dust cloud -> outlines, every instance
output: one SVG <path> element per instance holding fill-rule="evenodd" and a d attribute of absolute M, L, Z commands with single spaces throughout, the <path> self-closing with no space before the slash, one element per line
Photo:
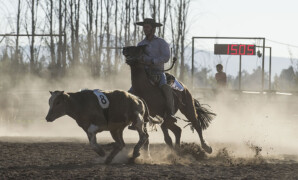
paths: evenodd
<path fill-rule="evenodd" d="M 115 89 L 128 90 L 130 87 L 130 74 L 129 67 L 122 67 L 122 70 L 117 75 L 106 78 L 106 80 L 98 79 L 92 77 L 89 71 L 81 67 L 72 70 L 61 79 L 54 79 L 48 80 L 48 78 L 28 75 L 20 78 L 15 86 L 4 90 L 0 90 L 1 97 L 0 98 L 0 136 L 31 136 L 54 137 L 80 137 L 85 138 L 86 136 L 84 132 L 78 126 L 74 120 L 67 116 L 63 116 L 52 123 L 47 123 L 45 119 L 49 108 L 48 101 L 50 97 L 49 91 L 62 90 L 66 92 L 76 92 L 82 89 L 97 89 L 108 90 Z"/>
<path fill-rule="evenodd" d="M 229 91 L 214 96 L 207 101 L 217 115 L 217 116 L 208 129 L 204 133 L 206 139 L 213 146 L 215 151 L 219 151 L 225 148 L 235 157 L 253 157 L 259 154 L 270 157 L 289 154 L 295 155 L 297 160 L 298 150 L 297 152 L 298 146 L 297 142 L 298 138 L 298 134 L 297 130 L 298 126 L 297 116 L 298 118 L 297 107 L 297 97 L 293 95 L 260 94 L 248 93 L 238 93 Z"/>
<path fill-rule="evenodd" d="M 198 93 L 194 93 L 194 97 L 198 99 L 201 103 L 210 105 L 210 109 L 218 115 L 215 118 L 208 129 L 203 132 L 205 140 L 213 147 L 213 153 L 209 157 L 217 158 L 223 154 L 227 154 L 230 157 L 255 157 L 258 152 L 264 157 L 277 157 L 284 158 L 289 157 L 298 161 L 298 135 L 297 131 L 298 125 L 297 100 L 297 96 L 240 93 L 229 91 L 222 94 L 215 95 L 210 90 L 209 95 Z M 120 73 L 105 80 L 100 80 L 92 78 L 87 70 L 79 68 L 70 72 L 62 79 L 50 80 L 43 78 L 28 76 L 22 77 L 16 86 L 8 91 L 1 91 L 0 106 L 0 137 L 9 136 L 24 137 L 22 136 L 37 137 L 65 137 L 82 139 L 82 141 L 87 141 L 86 133 L 69 117 L 64 116 L 51 123 L 46 122 L 45 117 L 48 111 L 48 100 L 50 96 L 48 91 L 61 90 L 68 92 L 75 92 L 85 88 L 92 89 L 104 89 L 102 90 L 115 89 L 128 90 L 130 87 L 130 72 L 128 67 L 124 67 Z M 181 140 L 186 143 L 193 143 L 201 144 L 197 132 L 193 133 L 188 126 L 183 128 L 186 124 L 183 120 L 176 123 L 183 129 Z M 149 132 L 150 138 L 150 143 L 164 143 L 164 137 L 159 126 L 156 131 Z M 137 143 L 138 137 L 138 133 L 126 129 L 124 132 L 124 138 L 125 142 Z M 109 132 L 104 132 L 97 135 L 99 144 L 104 141 L 112 142 Z M 159 152 L 162 157 L 170 157 L 174 154 L 167 149 L 160 148 Z M 120 161 L 129 153 L 125 150 L 115 159 Z M 172 162 L 175 157 L 170 160 L 162 160 L 162 162 Z M 178 116 L 185 118 L 179 111 Z M 174 141 L 174 135 L 170 132 L 171 137 Z"/>

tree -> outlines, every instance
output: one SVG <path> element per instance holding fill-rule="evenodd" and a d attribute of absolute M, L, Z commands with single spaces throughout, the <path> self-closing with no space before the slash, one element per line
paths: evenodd
<path fill-rule="evenodd" d="M 291 66 L 287 69 L 284 69 L 282 70 L 280 75 L 278 79 L 279 84 L 280 86 L 279 85 L 280 90 L 293 90 L 295 86 L 296 78 L 297 78 L 295 73 L 294 70 L 293 66 Z"/>
<path fill-rule="evenodd" d="M 20 27 L 20 23 L 21 7 L 21 0 L 18 0 L 18 5 L 17 18 L 17 22 L 16 29 L 17 33 L 16 40 L 15 57 L 14 62 L 16 63 L 14 63 L 17 67 L 20 62 L 19 61 L 19 41 Z"/>
<path fill-rule="evenodd" d="M 93 0 L 87 0 L 86 5 L 86 10 L 87 14 L 86 18 L 87 24 L 86 26 L 87 30 L 87 61 L 88 59 L 87 63 L 91 69 L 92 67 L 92 60 L 93 62 L 92 56 L 93 50 L 92 52 L 93 46 L 93 28 Z"/>
<path fill-rule="evenodd" d="M 36 17 L 35 12 L 37 8 L 38 2 L 37 0 L 37 2 L 34 0 L 27 0 L 27 3 L 29 7 L 31 14 L 31 34 L 30 36 L 28 24 L 26 20 L 25 23 L 25 28 L 27 32 L 29 41 L 31 37 L 30 50 L 30 71 L 31 73 L 35 73 L 35 54 L 34 56 L 35 48 L 35 39 L 36 21 Z"/>

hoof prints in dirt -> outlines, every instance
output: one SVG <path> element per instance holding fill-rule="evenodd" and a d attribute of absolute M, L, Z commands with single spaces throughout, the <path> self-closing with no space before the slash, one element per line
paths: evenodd
<path fill-rule="evenodd" d="M 179 148 L 176 149 L 177 153 L 177 155 L 184 157 L 182 156 L 192 156 L 195 160 L 199 161 L 207 158 L 207 156 L 205 152 L 202 148 L 200 148 L 202 147 L 194 143 L 181 143 L 180 148 Z"/>
<path fill-rule="evenodd" d="M 199 145 L 191 143 L 182 143 L 181 147 L 176 153 L 172 153 L 165 144 L 151 144 L 151 154 L 153 159 L 153 163 L 128 165 L 128 164 L 119 163 L 108 165 L 101 163 L 97 163 L 93 160 L 98 158 L 97 154 L 92 150 L 88 143 L 60 142 L 38 143 L 0 142 L 0 179 L 234 179 L 298 179 L 298 163 L 285 163 L 281 161 L 277 161 L 273 163 L 265 163 L 260 164 L 256 163 L 232 165 L 224 165 L 225 159 L 220 161 L 220 157 L 229 157 L 233 160 L 226 151 L 227 156 L 221 155 L 211 157 L 206 155 Z M 160 157 L 165 159 L 172 154 L 177 161 L 174 163 L 159 163 L 154 162 Z M 102 145 L 105 151 L 109 151 L 113 144 Z M 134 144 L 129 144 L 125 147 L 131 152 Z M 188 161 L 184 159 L 192 159 L 192 161 Z M 182 160 L 187 163 L 181 163 Z"/>

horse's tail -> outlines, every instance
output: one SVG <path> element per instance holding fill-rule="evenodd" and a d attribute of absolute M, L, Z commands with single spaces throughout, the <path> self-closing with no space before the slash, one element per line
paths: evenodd
<path fill-rule="evenodd" d="M 153 125 L 157 124 L 161 124 L 163 123 L 163 119 L 159 116 L 157 115 L 154 117 L 150 116 L 149 109 L 147 105 L 147 104 L 144 99 L 140 98 L 142 101 L 145 107 L 145 111 L 144 118 L 145 122 L 149 122 L 149 124 L 153 126 Z"/>
<path fill-rule="evenodd" d="M 199 102 L 197 99 L 193 98 L 196 112 L 197 114 L 197 118 L 200 123 L 202 129 L 204 130 L 208 128 L 211 122 L 216 114 L 210 111 L 209 108 L 203 107 Z"/>

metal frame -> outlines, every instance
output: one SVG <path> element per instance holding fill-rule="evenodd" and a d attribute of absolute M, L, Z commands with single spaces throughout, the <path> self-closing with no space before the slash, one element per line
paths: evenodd
<path fill-rule="evenodd" d="M 8 36 L 65 36 L 65 34 L 0 34 L 0 36 L 5 36 L 3 37 Z"/>
<path fill-rule="evenodd" d="M 194 40 L 197 39 L 253 39 L 262 40 L 263 44 L 262 49 L 263 49 L 262 64 L 262 93 L 264 90 L 264 66 L 265 48 L 265 38 L 259 37 L 212 37 L 199 36 L 195 37 L 192 37 L 192 72 L 191 70 L 192 76 L 192 88 L 193 86 L 194 67 Z M 239 91 L 241 88 L 241 56 L 240 54 L 239 75 Z M 271 51 L 270 52 L 271 54 Z"/>
<path fill-rule="evenodd" d="M 26 37 L 31 36 L 63 36 L 65 39 L 66 35 L 67 34 L 0 34 L 0 36 L 4 37 L 0 40 L 0 44 L 2 42 L 5 37 L 14 36 L 12 37 L 23 36 L 21 37 L 26 36 L 24 37 L 28 36 Z"/>
<path fill-rule="evenodd" d="M 272 65 L 272 47 L 263 47 L 266 48 L 270 49 L 269 50 L 269 91 L 271 91 L 272 90 L 271 85 L 271 79 L 272 67 L 271 69 Z M 264 46 L 255 46 L 257 47 L 264 48 L 262 47 Z"/>

